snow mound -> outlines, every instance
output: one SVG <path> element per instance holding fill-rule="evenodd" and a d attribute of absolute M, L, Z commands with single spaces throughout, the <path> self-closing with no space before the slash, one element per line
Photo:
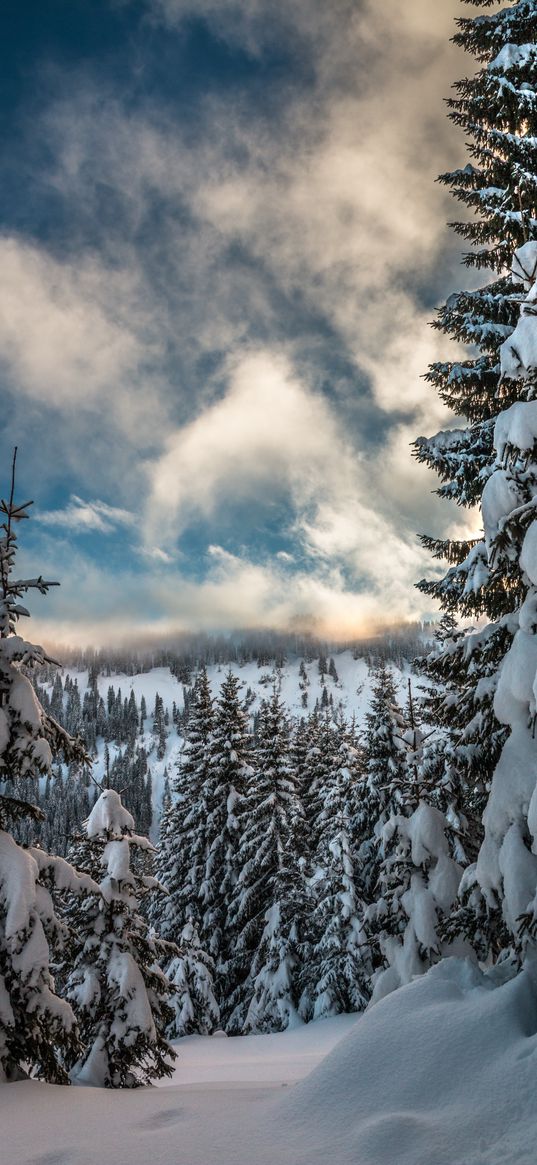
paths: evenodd
<path fill-rule="evenodd" d="M 467 961 L 451 958 L 437 965 L 427 974 L 372 1007 L 319 1067 L 273 1107 L 272 1119 L 284 1146 L 295 1145 L 294 1165 L 328 1161 L 346 1165 L 446 1165 L 534 1165 L 537 1118 L 534 1099 L 537 1062 L 537 994 L 529 970 L 500 986 Z M 273 1159 L 288 1161 L 282 1147 L 281 1158 L 276 1151 Z"/>

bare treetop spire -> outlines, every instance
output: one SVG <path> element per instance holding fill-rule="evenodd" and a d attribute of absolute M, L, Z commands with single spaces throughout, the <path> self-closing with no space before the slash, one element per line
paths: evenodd
<path fill-rule="evenodd" d="M 29 579 L 16 579 L 12 577 L 16 559 L 17 539 L 15 524 L 30 517 L 27 511 L 34 501 L 29 500 L 21 504 L 15 503 L 15 493 L 17 445 L 13 452 L 9 500 L 0 499 L 0 514 L 4 517 L 0 527 L 2 533 L 0 537 L 0 583 L 1 587 L 0 606 L 0 637 L 5 638 L 16 633 L 17 620 L 22 616 L 29 616 L 29 610 L 18 601 L 31 589 L 36 589 L 42 594 L 46 594 L 51 586 L 59 586 L 58 582 L 46 580 L 41 576 Z M 43 662 L 49 658 L 43 653 Z"/>

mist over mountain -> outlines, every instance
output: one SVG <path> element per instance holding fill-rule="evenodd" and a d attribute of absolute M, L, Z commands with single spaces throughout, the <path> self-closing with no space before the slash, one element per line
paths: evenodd
<path fill-rule="evenodd" d="M 399 622 L 363 637 L 336 640 L 317 635 L 313 632 L 272 630 L 242 629 L 229 633 L 184 632 L 171 635 L 132 635 L 121 644 L 105 647 L 90 647 L 70 646 L 46 641 L 47 650 L 67 669 L 84 670 L 94 666 L 105 674 L 117 673 L 134 674 L 156 667 L 169 667 L 173 673 L 189 677 L 190 671 L 215 664 L 258 662 L 259 666 L 273 665 L 281 668 L 286 661 L 303 658 L 306 662 L 347 651 L 357 659 L 362 658 L 372 662 L 380 659 L 401 664 L 421 655 L 433 636 L 435 624 L 419 622 Z"/>

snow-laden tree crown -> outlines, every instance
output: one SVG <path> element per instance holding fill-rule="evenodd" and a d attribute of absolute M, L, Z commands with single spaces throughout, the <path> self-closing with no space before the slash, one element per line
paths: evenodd
<path fill-rule="evenodd" d="M 462 827 L 464 873 L 459 906 L 450 922 L 451 933 L 469 937 L 482 957 L 496 957 L 504 951 L 520 957 L 537 929 L 537 748 L 535 740 L 535 685 L 537 672 L 536 535 L 537 457 L 536 387 L 537 381 L 537 6 L 533 0 L 523 0 L 497 12 L 459 20 L 455 40 L 478 59 L 479 71 L 456 84 L 449 115 L 468 135 L 471 162 L 441 179 L 473 214 L 453 226 L 473 247 L 463 259 L 468 266 L 494 272 L 492 281 L 449 297 L 435 325 L 470 347 L 471 356 L 432 366 L 428 375 L 443 399 L 467 424 L 416 443 L 416 455 L 437 470 L 442 482 L 438 492 L 470 510 L 479 506 L 483 530 L 465 543 L 424 538 L 436 559 L 448 561 L 447 573 L 419 585 L 440 600 L 446 615 L 438 646 L 424 667 L 439 686 L 428 711 L 444 732 L 428 763 L 452 794 L 452 809 Z"/>
<path fill-rule="evenodd" d="M 42 648 L 27 642 L 18 633 L 18 620 L 30 613 L 20 600 L 34 589 L 45 595 L 52 584 L 41 577 L 20 580 L 15 574 L 18 524 L 28 518 L 29 502 L 21 505 L 15 501 L 15 454 L 9 498 L 0 502 L 1 523 L 0 546 L 0 781 L 0 1004 L 0 1078 L 13 1080 L 33 1073 L 54 1081 L 65 1081 L 70 1060 L 77 1053 L 78 1037 L 74 1015 L 68 1002 L 57 994 L 50 964 L 54 953 L 58 957 L 67 939 L 67 929 L 56 912 L 53 891 L 69 891 L 75 896 L 98 888 L 88 875 L 78 874 L 64 859 L 52 856 L 35 846 L 21 847 L 13 836 L 12 828 L 22 818 L 37 819 L 41 813 L 25 795 L 49 772 L 53 755 L 61 751 L 67 760 L 85 763 L 88 758 L 82 742 L 71 737 L 40 705 L 30 679 L 33 667 L 54 663 Z"/>

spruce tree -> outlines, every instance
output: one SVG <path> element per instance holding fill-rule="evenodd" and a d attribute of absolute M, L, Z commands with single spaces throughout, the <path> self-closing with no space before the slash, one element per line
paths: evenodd
<path fill-rule="evenodd" d="M 252 771 L 249 764 L 250 750 L 247 721 L 240 697 L 241 682 L 230 670 L 225 677 L 216 706 L 213 729 L 209 746 L 209 770 L 203 794 L 206 811 L 205 837 L 206 843 L 206 861 L 201 887 L 201 917 L 199 929 L 202 946 L 211 954 L 221 975 L 225 977 L 227 964 L 234 951 L 234 939 L 227 927 L 228 907 L 233 895 L 240 868 L 238 854 L 240 843 L 239 817 L 249 790 Z M 226 994 L 231 993 L 234 985 L 227 979 Z"/>
<path fill-rule="evenodd" d="M 174 1015 L 167 1028 L 167 1038 L 174 1039 L 193 1033 L 209 1035 L 220 1025 L 220 1010 L 215 994 L 215 967 L 213 961 L 201 946 L 195 924 L 190 920 L 183 928 L 179 941 L 179 949 L 167 966 L 165 975 L 173 988 L 171 1000 Z"/>
<path fill-rule="evenodd" d="M 51 697 L 50 712 L 57 722 L 63 723 L 63 687 L 60 673 L 57 671 L 55 675 Z"/>
<path fill-rule="evenodd" d="M 398 786 L 398 809 L 392 808 L 378 835 L 379 872 L 374 901 L 366 913 L 366 929 L 370 935 L 373 958 L 377 950 L 382 964 L 373 981 L 373 1002 L 420 975 L 445 955 L 470 953 L 461 942 L 453 944 L 447 937 L 445 925 L 459 889 L 462 868 L 453 856 L 454 838 L 447 816 L 437 804 L 438 790 L 428 787 L 423 778 L 420 742 L 414 729 L 414 746 L 408 749 L 401 782 Z"/>
<path fill-rule="evenodd" d="M 279 1030 L 286 1026 L 298 1007 L 301 991 L 304 939 L 308 924 L 308 895 L 305 877 L 307 870 L 307 849 L 304 813 L 297 792 L 296 779 L 291 760 L 289 726 L 279 691 L 275 686 L 271 699 L 263 701 L 260 709 L 251 788 L 238 820 L 240 843 L 237 854 L 238 875 L 229 907 L 227 929 L 234 938 L 228 980 L 233 988 L 229 1004 L 231 1031 Z"/>
<path fill-rule="evenodd" d="M 99 882 L 96 895 L 79 910 L 75 907 L 69 911 L 69 921 L 76 934 L 76 950 L 71 971 L 66 980 L 66 993 L 73 1006 L 79 1023 L 83 1049 L 72 1069 L 73 1078 L 79 1082 L 112 1088 L 132 1088 L 171 1074 L 174 1055 L 164 1035 L 173 1018 L 170 985 L 157 964 L 165 954 L 165 947 L 150 930 L 140 911 L 143 898 L 160 887 L 154 878 L 134 872 L 131 866 L 131 849 L 145 853 L 153 848 L 146 838 L 134 833 L 134 821 L 115 790 L 109 789 L 102 792 L 84 825 L 85 836 L 76 845 L 76 862 Z"/>
<path fill-rule="evenodd" d="M 300 731 L 295 741 L 295 750 L 298 763 L 297 773 L 299 790 L 304 807 L 309 836 L 309 848 L 314 852 L 319 842 L 319 815 L 323 812 L 325 791 L 331 774 L 337 766 L 339 747 L 339 739 L 335 725 L 328 712 L 317 707 L 306 722 L 304 740 Z M 302 749 L 303 756 L 298 755 L 297 749 Z"/>
<path fill-rule="evenodd" d="M 463 905 L 458 917 L 461 930 L 476 939 L 482 957 L 497 955 L 505 944 L 504 925 L 515 937 L 520 929 L 516 918 L 528 907 L 528 893 L 517 898 L 511 883 L 532 882 L 531 830 L 526 814 L 531 795 L 527 777 L 524 793 L 517 792 L 509 806 L 504 794 L 504 819 L 498 820 L 499 782 L 520 769 L 530 772 L 532 749 L 522 731 L 515 732 L 500 689 L 519 648 L 521 633 L 531 635 L 531 619 L 525 621 L 529 576 L 521 567 L 521 547 L 531 519 L 532 474 L 531 447 L 525 430 L 510 427 L 513 411 L 531 407 L 534 390 L 533 358 L 524 347 L 533 326 L 531 302 L 518 322 L 520 300 L 534 295 L 533 242 L 537 237 L 537 167 L 535 162 L 537 53 L 537 11 L 533 0 L 522 0 L 493 14 L 459 20 L 455 41 L 478 59 L 478 72 L 455 85 L 456 94 L 449 102 L 451 119 L 465 130 L 472 162 L 441 179 L 474 215 L 452 225 L 474 248 L 463 259 L 469 267 L 492 272 L 492 281 L 449 297 L 436 326 L 474 349 L 471 358 L 435 364 L 427 375 L 445 403 L 464 421 L 464 427 L 416 442 L 417 457 L 434 468 L 441 478 L 440 494 L 466 506 L 482 505 L 485 533 L 465 542 L 424 538 L 434 556 L 449 563 L 443 579 L 421 583 L 422 591 L 439 599 L 445 612 L 466 620 L 480 620 L 480 626 L 447 635 L 441 649 L 427 662 L 427 673 L 443 687 L 436 706 L 437 721 L 446 735 L 446 766 L 468 807 L 479 807 L 492 783 L 491 800 L 484 814 L 485 836 L 476 867 L 469 867 L 463 878 Z M 532 698 L 527 698 L 523 715 L 532 719 Z M 514 278 L 508 274 L 515 253 Z"/>
<path fill-rule="evenodd" d="M 498 570 L 511 577 L 516 568 L 521 584 L 513 593 L 514 605 L 509 617 L 515 633 L 499 672 L 494 704 L 495 714 L 509 732 L 493 776 L 489 799 L 483 816 L 484 838 L 477 860 L 474 879 L 472 869 L 466 875 L 465 888 L 478 889 L 492 916 L 498 907 L 517 954 L 524 955 L 528 944 L 534 948 L 537 935 L 537 785 L 536 774 L 537 751 L 535 741 L 537 676 L 537 590 L 535 498 L 537 491 L 537 403 L 535 399 L 537 360 L 537 329 L 535 315 L 537 260 L 537 240 L 523 245 L 515 254 L 511 271 L 522 301 L 519 324 L 502 349 L 502 366 L 518 373 L 520 399 L 499 416 L 495 428 L 496 465 L 482 497 L 482 515 L 489 556 Z"/>
<path fill-rule="evenodd" d="M 155 703 L 153 717 L 153 736 L 156 743 L 157 757 L 160 761 L 165 757 L 167 736 L 165 722 L 164 704 L 161 696 L 157 693 L 155 699 Z"/>
<path fill-rule="evenodd" d="M 178 772 L 173 784 L 173 795 L 164 809 L 161 821 L 156 875 L 168 891 L 167 897 L 154 900 L 151 915 L 152 921 L 164 938 L 179 944 L 181 934 L 188 923 L 203 926 L 203 891 L 209 842 L 207 831 L 208 802 L 212 783 L 212 739 L 214 716 L 213 703 L 207 673 L 203 667 L 196 680 L 192 696 L 187 738 L 180 757 Z M 211 937 L 203 930 L 203 938 Z"/>
<path fill-rule="evenodd" d="M 380 868 L 379 839 L 390 813 L 397 812 L 402 802 L 401 790 L 405 780 L 406 762 L 405 725 L 401 709 L 397 701 L 394 676 L 384 662 L 380 662 L 373 672 L 370 707 L 366 715 L 363 772 L 360 782 L 353 828 L 360 879 L 361 892 L 366 902 L 374 903 Z"/>
<path fill-rule="evenodd" d="M 290 753 L 297 785 L 297 793 L 303 804 L 305 804 L 309 783 L 309 753 L 312 746 L 312 740 L 315 735 L 318 718 L 314 712 L 307 716 L 299 717 L 295 720 L 291 734 Z"/>
<path fill-rule="evenodd" d="M 331 767 L 318 791 L 319 804 L 314 833 L 316 845 L 312 855 L 314 870 L 310 885 L 312 908 L 309 924 L 310 946 L 303 976 L 304 987 L 309 1003 L 311 1018 L 362 1010 L 368 1002 L 372 969 L 368 938 L 363 923 L 365 904 L 359 892 L 360 882 L 356 865 L 352 825 L 355 802 L 354 789 L 357 777 L 356 751 L 348 747 L 344 725 L 340 722 L 337 732 L 340 742 Z"/>
<path fill-rule="evenodd" d="M 42 648 L 25 641 L 17 632 L 18 619 L 29 614 L 22 600 L 33 589 L 45 595 L 53 584 L 40 577 L 21 580 L 14 575 L 17 545 L 16 525 L 28 517 L 29 502 L 22 505 L 15 502 L 15 459 L 14 455 L 10 497 L 0 502 L 3 519 L 0 538 L 0 782 L 9 782 L 14 794 L 0 793 L 0 1079 L 15 1080 L 32 1073 L 52 1082 L 66 1081 L 65 1061 L 77 1050 L 77 1035 L 73 1013 L 68 1003 L 57 996 L 50 966 L 51 951 L 59 952 L 67 934 L 53 907 L 52 889 L 65 888 L 76 894 L 97 888 L 89 877 L 79 876 L 63 859 L 51 856 L 34 845 L 24 849 L 13 839 L 12 824 L 24 817 L 36 820 L 41 816 L 37 807 L 18 796 L 21 783 L 49 776 L 52 758 L 61 752 L 66 759 L 84 764 L 88 761 L 83 744 L 69 736 L 40 705 L 27 672 L 54 662 Z"/>
<path fill-rule="evenodd" d="M 441 620 L 430 655 L 419 662 L 422 669 L 435 683 L 420 700 L 425 722 L 443 726 L 440 732 L 432 731 L 424 741 L 419 769 L 423 787 L 433 793 L 433 802 L 445 815 L 451 855 L 465 873 L 459 891 L 459 901 L 453 905 L 449 918 L 442 918 L 438 931 L 444 941 L 466 935 L 478 955 L 485 960 L 505 943 L 505 935 L 499 910 L 489 910 L 475 887 L 473 875 L 474 865 L 483 837 L 482 817 L 489 791 L 491 766 L 499 756 L 507 732 L 495 717 L 491 695 L 497 685 L 497 637 L 493 628 L 490 640 L 485 633 L 457 629 L 453 615 L 447 615 Z M 473 657 L 467 674 L 464 666 L 466 653 Z M 510 632 L 506 637 L 506 648 L 513 638 Z M 457 718 L 460 714 L 462 728 L 458 727 Z M 446 717 L 451 727 L 446 732 Z"/>
<path fill-rule="evenodd" d="M 333 680 L 336 685 L 339 681 L 339 678 L 333 657 L 331 657 L 329 663 L 329 674 Z"/>

